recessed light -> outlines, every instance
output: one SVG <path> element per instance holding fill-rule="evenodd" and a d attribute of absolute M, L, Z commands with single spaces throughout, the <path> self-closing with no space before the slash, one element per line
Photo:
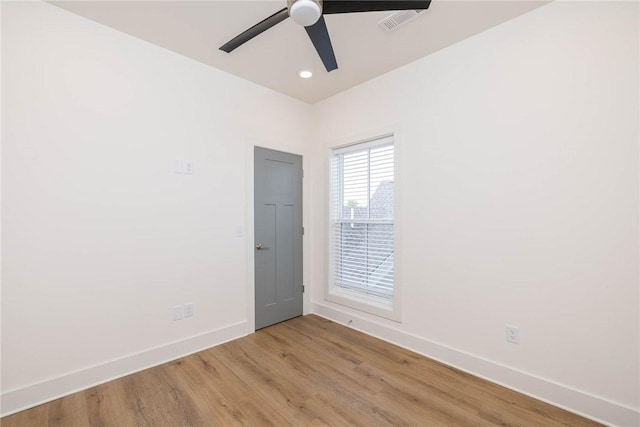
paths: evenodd
<path fill-rule="evenodd" d="M 298 71 L 298 75 L 300 78 L 307 79 L 311 78 L 313 75 L 312 71 L 305 69 Z"/>

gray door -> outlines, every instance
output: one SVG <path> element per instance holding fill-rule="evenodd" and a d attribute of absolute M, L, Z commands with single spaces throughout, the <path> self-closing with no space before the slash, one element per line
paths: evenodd
<path fill-rule="evenodd" d="M 254 153 L 254 178 L 255 264 L 255 328 L 259 329 L 301 315 L 303 286 L 302 279 L 302 160 L 301 156 L 256 147 Z"/>

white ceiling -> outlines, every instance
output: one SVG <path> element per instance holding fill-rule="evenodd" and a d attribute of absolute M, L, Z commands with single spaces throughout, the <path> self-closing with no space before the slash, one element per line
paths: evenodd
<path fill-rule="evenodd" d="M 430 8 L 411 22 L 391 33 L 385 33 L 377 23 L 394 12 L 377 12 L 327 15 L 325 18 L 339 66 L 338 70 L 327 73 L 304 29 L 288 19 L 272 28 L 228 54 L 219 50 L 220 46 L 243 31 L 286 6 L 286 1 L 111 1 L 53 1 L 52 3 L 72 12 L 196 60 L 309 103 L 314 103 L 455 43 L 545 4 L 540 1 L 457 1 L 447 0 L 433 1 Z M 297 71 L 303 68 L 314 70 L 313 79 L 304 80 L 297 77 Z"/>

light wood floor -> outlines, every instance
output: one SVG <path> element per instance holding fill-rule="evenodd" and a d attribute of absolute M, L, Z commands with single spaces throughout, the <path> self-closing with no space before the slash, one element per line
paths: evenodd
<path fill-rule="evenodd" d="M 530 398 L 316 316 L 310 315 L 269 327 L 249 336 L 57 400 L 2 419 L 2 427 L 59 426 L 146 426 L 155 427 L 264 425 L 358 426 L 489 426 L 590 426 L 598 424 L 539 401 Z"/>

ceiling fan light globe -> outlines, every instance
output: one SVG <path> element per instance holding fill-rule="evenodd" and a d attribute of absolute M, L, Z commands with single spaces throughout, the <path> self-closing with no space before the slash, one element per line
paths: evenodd
<path fill-rule="evenodd" d="M 322 10 L 318 2 L 311 0 L 296 0 L 289 8 L 289 16 L 297 23 L 304 26 L 310 26 L 316 23 L 322 14 Z"/>

